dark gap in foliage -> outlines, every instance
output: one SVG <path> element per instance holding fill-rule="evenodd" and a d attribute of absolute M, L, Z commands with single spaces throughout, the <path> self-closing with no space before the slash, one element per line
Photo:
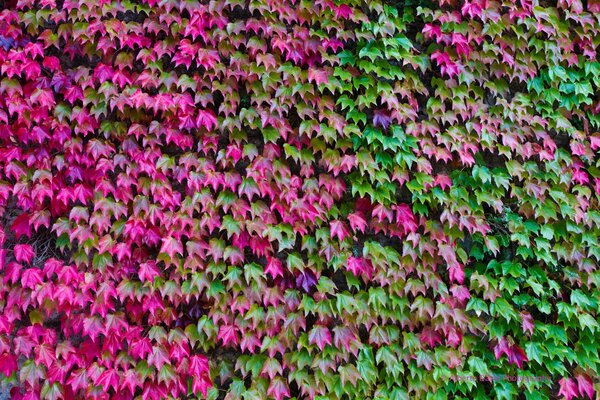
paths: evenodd
<path fill-rule="evenodd" d="M 239 114 L 239 113 L 242 109 L 246 108 L 247 110 L 251 105 L 251 98 L 246 88 L 246 85 L 242 84 L 238 84 L 237 87 L 239 98 L 238 109 L 237 107 L 236 114 L 240 115 Z"/>
<path fill-rule="evenodd" d="M 562 132 L 558 132 L 554 129 L 550 129 L 547 133 L 552 139 L 558 148 L 568 148 L 570 143 L 570 139 L 571 139 L 569 134 Z"/>
<path fill-rule="evenodd" d="M 238 4 L 237 3 L 229 13 L 228 17 L 230 22 L 235 22 L 241 20 L 246 20 L 250 18 L 252 18 L 252 14 L 247 7 L 243 7 Z"/>
<path fill-rule="evenodd" d="M 481 155 L 477 157 L 478 163 L 484 165 L 490 169 L 497 168 L 505 168 L 507 160 L 505 156 L 491 151 L 487 149 L 481 151 Z"/>
<path fill-rule="evenodd" d="M 397 188 L 395 198 L 397 202 L 402 203 L 409 204 L 412 202 L 413 196 L 412 192 L 410 191 L 406 185 L 398 185 Z"/>
<path fill-rule="evenodd" d="M 212 102 L 212 106 L 208 107 L 211 109 L 216 113 L 214 114 L 218 114 L 219 109 L 222 104 L 224 100 L 224 96 L 223 95 L 220 91 L 217 90 L 213 91 L 212 96 L 213 101 Z"/>
<path fill-rule="evenodd" d="M 131 10 L 127 10 L 126 12 L 118 11 L 116 14 L 115 18 L 123 22 L 132 22 L 143 23 L 147 17 L 143 14 L 139 12 L 135 12 Z M 186 11 L 185 9 L 184 12 Z"/>
<path fill-rule="evenodd" d="M 511 102 L 514 98 L 516 96 L 519 94 L 528 92 L 527 87 L 527 82 L 526 82 L 519 80 L 512 80 L 509 85 L 509 89 L 505 97 L 508 102 Z"/>
<path fill-rule="evenodd" d="M 289 383 L 290 396 L 293 398 L 300 398 L 302 395 L 297 383 L 296 380 L 291 380 Z"/>
<path fill-rule="evenodd" d="M 316 315 L 313 313 L 311 312 L 307 314 L 305 318 L 306 320 L 306 332 L 309 332 L 314 326 L 317 320 Z"/>
<path fill-rule="evenodd" d="M 345 275 L 343 271 L 344 270 L 338 269 L 330 277 L 336 286 L 336 287 L 339 293 L 340 292 L 348 291 L 349 289 Z"/>
<path fill-rule="evenodd" d="M 18 1 L 19 0 L 0 0 L 0 10 L 4 9 L 11 10 L 15 9 L 17 5 Z"/>

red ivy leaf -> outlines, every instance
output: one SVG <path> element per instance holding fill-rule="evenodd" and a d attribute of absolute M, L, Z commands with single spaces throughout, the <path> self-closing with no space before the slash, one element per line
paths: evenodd
<path fill-rule="evenodd" d="M 521 370 L 523 362 L 527 362 L 529 360 L 528 359 L 525 353 L 520 347 L 515 344 L 515 345 L 511 346 L 510 351 L 508 355 L 508 360 L 510 364 L 516 364 Z"/>
<path fill-rule="evenodd" d="M 31 230 L 29 217 L 27 213 L 24 213 L 16 217 L 11 226 L 11 228 L 15 234 L 16 240 L 23 236 L 31 237 Z"/>

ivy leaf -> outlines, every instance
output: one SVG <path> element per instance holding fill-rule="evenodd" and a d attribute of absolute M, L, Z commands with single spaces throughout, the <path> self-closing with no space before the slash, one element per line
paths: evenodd
<path fill-rule="evenodd" d="M 585 375 L 577 375 L 576 377 L 578 388 L 578 392 L 583 396 L 587 397 L 591 400 L 594 398 L 595 388 L 592 380 L 589 376 Z"/>
<path fill-rule="evenodd" d="M 331 237 L 333 238 L 337 236 L 338 237 L 340 241 L 345 241 L 344 240 L 349 234 L 347 227 L 345 225 L 342 221 L 336 220 L 330 222 L 330 227 Z"/>
<path fill-rule="evenodd" d="M 303 270 L 305 271 L 300 272 L 296 278 L 296 287 L 301 287 L 308 294 L 315 285 L 316 285 L 317 281 L 316 275 L 312 271 L 308 270 Z"/>
<path fill-rule="evenodd" d="M 559 382 L 559 390 L 558 395 L 563 397 L 564 399 L 569 400 L 574 399 L 572 398 L 578 397 L 578 389 L 576 384 L 573 379 L 567 377 L 563 377 Z"/>
<path fill-rule="evenodd" d="M 282 262 L 278 259 L 275 257 L 270 257 L 268 261 L 267 266 L 265 269 L 265 273 L 269 274 L 273 278 L 277 278 L 275 277 L 279 276 L 283 277 L 283 273 Z"/>
<path fill-rule="evenodd" d="M 448 267 L 450 279 L 460 284 L 464 283 L 464 273 L 463 268 L 458 262 L 456 258 L 456 254 L 453 248 L 449 245 L 439 245 L 439 253 L 444 259 Z"/>
<path fill-rule="evenodd" d="M 521 312 L 520 317 L 521 315 L 522 323 L 522 329 L 525 334 L 528 330 L 531 336 L 532 334 L 533 336 L 534 327 L 534 323 L 533 319 L 529 313 L 527 312 Z"/>
<path fill-rule="evenodd" d="M 385 131 L 390 125 L 392 120 L 388 110 L 386 109 L 378 109 L 373 112 L 373 125 L 376 127 L 382 127 Z"/>
<path fill-rule="evenodd" d="M 29 217 L 27 213 L 23 213 L 14 219 L 11 228 L 15 234 L 16 239 L 18 239 L 22 236 L 31 237 L 31 232 L 30 221 Z"/>
<path fill-rule="evenodd" d="M 172 237 L 166 237 L 161 240 L 162 244 L 160 252 L 168 254 L 170 258 L 174 258 L 176 254 L 183 256 L 183 247 L 180 241 Z"/>
<path fill-rule="evenodd" d="M 326 345 L 331 345 L 332 343 L 331 333 L 327 327 L 319 325 L 315 325 L 309 333 L 309 344 L 316 344 L 318 348 L 322 351 Z"/>
<path fill-rule="evenodd" d="M 18 262 L 22 262 L 30 264 L 33 259 L 34 255 L 34 251 L 32 246 L 28 244 L 18 244 L 14 246 L 14 254 L 15 258 Z"/>
<path fill-rule="evenodd" d="M 289 388 L 286 382 L 280 377 L 275 377 L 277 378 L 271 380 L 269 386 L 267 390 L 267 394 L 275 398 L 275 400 L 281 400 L 290 396 Z"/>
<path fill-rule="evenodd" d="M 218 339 L 222 341 L 223 345 L 226 346 L 231 343 L 231 344 L 236 345 L 238 344 L 238 336 L 236 327 L 232 325 L 221 325 L 219 329 Z"/>

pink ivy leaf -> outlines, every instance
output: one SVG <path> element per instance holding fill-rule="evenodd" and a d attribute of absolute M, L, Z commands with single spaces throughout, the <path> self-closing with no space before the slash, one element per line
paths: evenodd
<path fill-rule="evenodd" d="M 579 394 L 583 396 L 585 393 L 585 396 L 592 400 L 594 397 L 595 390 L 594 385 L 592 380 L 589 376 L 585 375 L 579 375 L 575 377 L 577 381 Z"/>
<path fill-rule="evenodd" d="M 453 327 L 451 328 L 450 328 L 446 336 L 446 340 L 448 345 L 454 347 L 458 346 L 461 344 L 462 340 L 462 332 L 458 331 Z"/>
<path fill-rule="evenodd" d="M 326 345 L 331 345 L 332 343 L 331 334 L 328 328 L 324 326 L 320 325 L 315 325 L 309 333 L 309 344 L 316 344 L 322 352 L 325 346 Z"/>
<path fill-rule="evenodd" d="M 381 204 L 377 204 L 373 209 L 372 213 L 372 217 L 377 217 L 380 222 L 383 222 L 384 219 L 386 219 L 390 222 L 392 222 L 393 218 L 393 210 L 388 209 L 388 208 Z"/>
<path fill-rule="evenodd" d="M 275 400 L 280 400 L 284 398 L 289 398 L 290 396 L 289 388 L 287 384 L 283 379 L 279 378 L 274 378 L 276 379 L 271 380 L 266 394 L 275 398 Z"/>
<path fill-rule="evenodd" d="M 421 343 L 426 344 L 431 348 L 435 348 L 436 344 L 441 344 L 442 342 L 442 338 L 440 334 L 430 327 L 425 327 L 422 331 L 420 337 L 420 339 Z"/>
<path fill-rule="evenodd" d="M 453 285 L 450 290 L 451 290 L 452 295 L 458 299 L 460 301 L 468 300 L 470 297 L 470 295 L 468 287 L 463 285 Z"/>
<path fill-rule="evenodd" d="M 508 356 L 510 352 L 508 340 L 504 337 L 502 337 L 494 347 L 494 354 L 496 359 L 498 360 L 503 356 L 501 355 L 506 355 Z"/>
<path fill-rule="evenodd" d="M 283 277 L 283 272 L 282 263 L 278 258 L 274 257 L 270 257 L 268 261 L 267 265 L 265 269 L 265 273 L 269 274 L 273 278 L 277 278 L 275 277 L 279 276 Z"/>
<path fill-rule="evenodd" d="M 127 369 L 123 374 L 123 379 L 120 388 L 123 389 L 128 389 L 131 394 L 134 394 L 141 383 L 141 380 L 136 370 L 132 369 Z"/>
<path fill-rule="evenodd" d="M 400 204 L 393 207 L 396 214 L 396 222 L 403 228 L 405 232 L 416 232 L 418 225 L 415 216 L 412 211 L 411 207 L 406 204 Z"/>
<path fill-rule="evenodd" d="M 172 237 L 166 237 L 162 239 L 162 245 L 160 251 L 162 253 L 166 253 L 172 258 L 177 254 L 183 256 L 183 247 L 180 241 Z"/>
<path fill-rule="evenodd" d="M 365 229 L 367 225 L 367 223 L 362 213 L 358 212 L 356 213 L 352 213 L 347 216 L 348 220 L 349 220 L 351 229 L 355 231 L 365 232 Z"/>
<path fill-rule="evenodd" d="M 373 268 L 369 260 L 367 260 L 361 257 L 359 258 L 350 256 L 348 259 L 348 268 L 355 276 L 359 276 L 364 273 L 370 277 L 373 271 Z"/>
<path fill-rule="evenodd" d="M 451 188 L 452 186 L 452 182 L 450 178 L 446 175 L 442 174 L 438 174 L 435 178 L 434 180 L 434 184 L 438 186 L 443 190 L 447 188 Z"/>
<path fill-rule="evenodd" d="M 347 19 L 351 16 L 353 15 L 353 11 L 351 7 L 345 4 L 341 4 L 335 8 L 335 12 L 336 18 Z"/>
<path fill-rule="evenodd" d="M 21 277 L 21 283 L 24 288 L 34 289 L 37 285 L 41 285 L 43 283 L 41 271 L 36 268 L 30 268 L 24 270 Z"/>
<path fill-rule="evenodd" d="M 233 343 L 234 345 L 238 345 L 238 339 L 237 330 L 235 326 L 231 325 L 221 325 L 219 329 L 218 339 L 222 341 L 223 345 L 227 346 L 229 343 Z"/>
<path fill-rule="evenodd" d="M 138 274 L 139 279 L 143 282 L 148 281 L 153 282 L 155 277 L 161 275 L 157 267 L 156 268 L 156 263 L 152 261 L 150 261 L 140 264 L 140 268 Z"/>
<path fill-rule="evenodd" d="M 114 369 L 109 368 L 102 373 L 96 383 L 97 385 L 102 387 L 105 392 L 107 392 L 109 388 L 114 388 L 112 389 L 117 390 L 119 386 L 120 374 Z"/>
<path fill-rule="evenodd" d="M 23 262 L 27 264 L 30 264 L 35 254 L 32 246 L 28 244 L 18 244 L 14 246 L 14 255 L 17 262 Z"/>
<path fill-rule="evenodd" d="M 154 365 L 159 371 L 162 367 L 162 366 L 169 363 L 169 356 L 166 350 L 161 346 L 152 346 L 152 352 L 148 355 L 147 360 L 149 365 Z"/>
<path fill-rule="evenodd" d="M 342 221 L 336 220 L 330 222 L 330 229 L 331 237 L 333 238 L 337 236 L 342 242 L 349 234 L 348 230 L 344 223 Z"/>
<path fill-rule="evenodd" d="M 358 346 L 352 346 L 358 341 L 356 333 L 354 329 L 350 327 L 346 326 L 337 326 L 333 328 L 334 338 L 334 342 L 335 346 L 339 348 L 343 347 L 347 351 L 351 351 L 353 347 L 354 347 L 354 352 L 355 356 L 358 350 Z"/>
<path fill-rule="evenodd" d="M 198 376 L 199 375 L 194 375 L 192 389 L 194 393 L 200 392 L 206 398 L 208 391 L 209 388 L 213 387 L 213 385 L 209 378 L 208 378 L 205 373 L 204 375 Z"/>
<path fill-rule="evenodd" d="M 532 316 L 527 312 L 521 312 L 522 324 L 522 329 L 525 334 L 528 330 L 531 336 L 532 335 L 534 330 L 534 322 Z"/>
<path fill-rule="evenodd" d="M 487 1 L 476 0 L 471 2 L 465 2 L 461 10 L 463 16 L 469 15 L 470 18 L 480 17 L 483 11 L 487 6 Z"/>
<path fill-rule="evenodd" d="M 439 247 L 439 253 L 443 258 L 448 266 L 449 276 L 451 281 L 455 281 L 461 285 L 464 281 L 464 276 L 465 278 L 463 267 L 457 261 L 455 252 L 452 246 L 448 245 L 440 244 Z"/>
<path fill-rule="evenodd" d="M 576 384 L 574 380 L 570 378 L 564 377 L 559 381 L 559 390 L 558 395 L 563 397 L 563 399 L 570 400 L 578 396 L 578 389 Z"/>
<path fill-rule="evenodd" d="M 309 68 L 308 73 L 308 81 L 316 83 L 318 85 L 329 82 L 328 81 L 328 77 L 329 75 L 327 71 L 321 69 L 313 68 Z"/>
<path fill-rule="evenodd" d="M 213 131 L 217 124 L 217 119 L 214 113 L 210 110 L 199 110 L 198 115 L 196 119 L 196 124 L 197 128 L 204 127 L 209 131 Z"/>
<path fill-rule="evenodd" d="M 600 149 L 600 135 L 590 136 L 591 148 L 593 150 L 595 150 Z"/>

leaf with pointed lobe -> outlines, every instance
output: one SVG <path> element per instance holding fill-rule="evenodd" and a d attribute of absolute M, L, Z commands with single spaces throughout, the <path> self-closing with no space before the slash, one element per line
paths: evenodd
<path fill-rule="evenodd" d="M 14 372 L 18 370 L 17 361 L 17 357 L 12 354 L 4 353 L 0 355 L 0 372 L 4 374 L 4 375 L 8 377 Z"/>
<path fill-rule="evenodd" d="M 533 336 L 534 328 L 534 322 L 532 316 L 527 312 L 521 312 L 520 317 L 521 315 L 522 323 L 522 327 L 523 333 L 529 332 L 531 336 L 532 334 Z"/>
<path fill-rule="evenodd" d="M 168 254 L 170 258 L 174 258 L 176 254 L 183 256 L 183 248 L 181 242 L 173 237 L 165 237 L 161 240 L 162 244 L 160 252 Z"/>
<path fill-rule="evenodd" d="M 342 241 L 349 235 L 348 229 L 347 228 L 343 222 L 338 220 L 335 220 L 330 222 L 330 228 L 331 236 L 332 238 L 337 237 Z"/>
<path fill-rule="evenodd" d="M 308 336 L 310 344 L 315 344 L 322 351 L 326 345 L 331 345 L 332 343 L 331 333 L 327 327 L 319 325 L 315 325 L 310 331 Z"/>
<path fill-rule="evenodd" d="M 238 342 L 238 335 L 236 327 L 232 325 L 221 325 L 219 329 L 218 338 L 226 346 L 231 343 L 237 346 Z"/>
<path fill-rule="evenodd" d="M 559 380 L 559 390 L 558 395 L 563 397 L 563 399 L 570 400 L 574 398 L 578 397 L 579 394 L 577 385 L 573 379 L 568 377 L 564 377 Z"/>
<path fill-rule="evenodd" d="M 290 393 L 288 385 L 285 380 L 279 377 L 274 378 L 276 379 L 271 379 L 267 392 L 268 395 L 273 397 L 276 400 L 281 400 L 290 397 Z"/>
<path fill-rule="evenodd" d="M 586 375 L 581 374 L 576 376 L 578 391 L 581 396 L 585 398 L 589 398 L 591 400 L 594 398 L 595 389 L 594 384 L 591 378 Z"/>
<path fill-rule="evenodd" d="M 310 270 L 304 270 L 297 275 L 296 280 L 296 287 L 301 288 L 308 294 L 316 284 L 317 280 L 316 275 Z"/>
<path fill-rule="evenodd" d="M 522 369 L 523 365 L 523 362 L 525 362 L 529 361 L 527 356 L 523 350 L 518 346 L 516 344 L 512 346 L 511 347 L 508 356 L 508 360 L 510 364 L 516 364 L 518 368 Z"/>
<path fill-rule="evenodd" d="M 276 278 L 278 276 L 284 277 L 283 276 L 282 262 L 278 259 L 275 257 L 269 257 L 267 265 L 265 269 L 265 273 L 270 274 L 272 278 Z"/>
<path fill-rule="evenodd" d="M 29 215 L 27 213 L 23 213 L 16 217 L 11 226 L 12 231 L 15 233 L 15 236 L 18 240 L 22 236 L 31 237 L 31 231 Z"/>
<path fill-rule="evenodd" d="M 15 258 L 18 262 L 23 262 L 27 264 L 30 264 L 35 254 L 32 246 L 28 244 L 16 244 L 13 250 Z"/>

